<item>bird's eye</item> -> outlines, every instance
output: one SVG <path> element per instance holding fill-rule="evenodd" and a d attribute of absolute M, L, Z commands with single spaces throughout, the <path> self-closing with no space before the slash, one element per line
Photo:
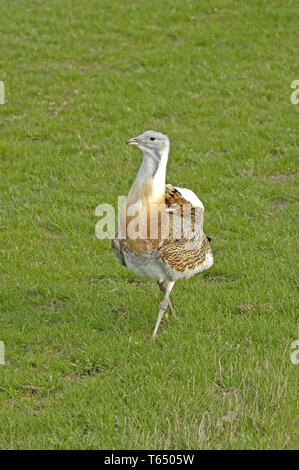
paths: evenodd
<path fill-rule="evenodd" d="M 152 141 L 155 141 L 155 137 L 150 137 L 151 142 Z"/>

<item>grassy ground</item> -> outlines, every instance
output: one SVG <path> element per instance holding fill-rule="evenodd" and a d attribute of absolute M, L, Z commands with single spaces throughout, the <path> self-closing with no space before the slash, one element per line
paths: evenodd
<path fill-rule="evenodd" d="M 299 105 L 290 104 L 291 82 L 298 78 L 298 2 L 294 0 L 217 1 L 173 0 L 80 1 L 8 0 L 2 2 L 0 77 L 6 88 L 6 104 L 0 106 L 1 134 L 1 299 L 0 338 L 6 345 L 6 365 L 0 366 L 0 447 L 12 449 L 137 448 L 298 448 L 298 367 L 290 362 L 290 343 L 298 337 L 298 297 L 296 293 L 296 227 L 298 223 L 297 172 Z M 153 345 L 147 342 L 154 326 L 161 294 L 154 282 L 136 278 L 114 260 L 108 240 L 98 241 L 94 234 L 96 205 L 106 201 L 116 207 L 118 195 L 126 194 L 140 165 L 142 155 L 124 145 L 125 140 L 150 128 L 169 134 L 172 143 L 167 182 L 194 189 L 206 206 L 205 232 L 213 238 L 215 264 L 209 272 L 176 285 L 171 295 L 181 321 L 165 320 Z"/>

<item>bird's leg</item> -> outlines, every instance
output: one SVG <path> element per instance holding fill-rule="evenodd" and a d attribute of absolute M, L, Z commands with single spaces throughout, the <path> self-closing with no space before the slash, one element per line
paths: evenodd
<path fill-rule="evenodd" d="M 175 319 L 179 319 L 178 318 L 175 313 L 174 309 L 170 300 L 169 298 L 168 300 L 168 305 L 171 312 Z M 166 290 L 166 283 L 165 281 L 160 283 L 158 280 L 158 285 L 161 291 L 165 294 Z"/>
<path fill-rule="evenodd" d="M 166 284 L 165 294 L 163 299 L 161 303 L 160 303 L 158 316 L 153 334 L 152 334 L 151 338 L 152 342 L 154 340 L 165 311 L 169 303 L 169 295 L 174 285 L 174 284 L 173 280 L 172 282 L 168 281 Z"/>

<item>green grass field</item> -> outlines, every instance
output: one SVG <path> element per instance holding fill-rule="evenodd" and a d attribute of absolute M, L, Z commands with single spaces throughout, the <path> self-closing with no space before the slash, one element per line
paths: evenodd
<path fill-rule="evenodd" d="M 297 0 L 210 1 L 156 0 L 81 0 L 4 0 L 1 4 L 1 39 L 0 80 L 4 81 L 6 103 L 0 106 L 1 132 L 1 287 L 0 339 L 5 345 L 5 365 L 0 365 L 0 448 L 5 449 L 262 449 L 294 449 L 299 446 L 298 397 L 298 365 L 291 364 L 290 344 L 299 337 L 298 294 L 295 289 L 298 263 L 298 130 L 299 106 L 290 102 L 292 80 L 298 79 L 298 28 L 299 8 Z M 194 190 L 206 205 L 205 232 L 213 238 L 214 266 L 203 274 L 176 284 L 171 297 L 181 321 L 177 322 L 169 316 L 160 327 L 155 344 L 148 341 L 155 323 L 161 294 L 154 281 L 137 278 L 115 261 L 108 241 L 95 238 L 95 207 L 104 202 L 117 206 L 117 196 L 127 194 L 141 163 L 141 153 L 124 145 L 127 139 L 152 128 L 169 135 L 171 143 L 167 182 Z"/>

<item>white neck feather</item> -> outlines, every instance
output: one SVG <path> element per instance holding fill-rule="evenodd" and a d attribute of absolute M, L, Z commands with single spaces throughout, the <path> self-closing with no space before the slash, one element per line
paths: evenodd
<path fill-rule="evenodd" d="M 141 166 L 134 182 L 129 193 L 128 197 L 131 201 L 146 200 L 149 202 L 162 197 L 165 193 L 166 166 L 167 164 L 169 149 L 165 149 L 159 156 L 148 152 L 149 151 L 143 151 L 143 160 Z"/>
<path fill-rule="evenodd" d="M 136 208 L 141 216 L 139 220 L 140 227 L 144 227 L 147 231 L 147 221 L 148 209 L 153 203 L 160 204 L 165 204 L 165 190 L 166 168 L 168 158 L 169 148 L 166 148 L 161 154 L 155 155 L 143 149 L 143 161 L 133 184 L 130 190 L 125 203 L 121 211 L 119 231 L 120 236 L 126 238 L 127 234 L 126 229 L 129 218 L 127 212 L 130 207 L 134 207 L 133 214 Z M 145 214 L 143 211 L 145 208 Z"/>

